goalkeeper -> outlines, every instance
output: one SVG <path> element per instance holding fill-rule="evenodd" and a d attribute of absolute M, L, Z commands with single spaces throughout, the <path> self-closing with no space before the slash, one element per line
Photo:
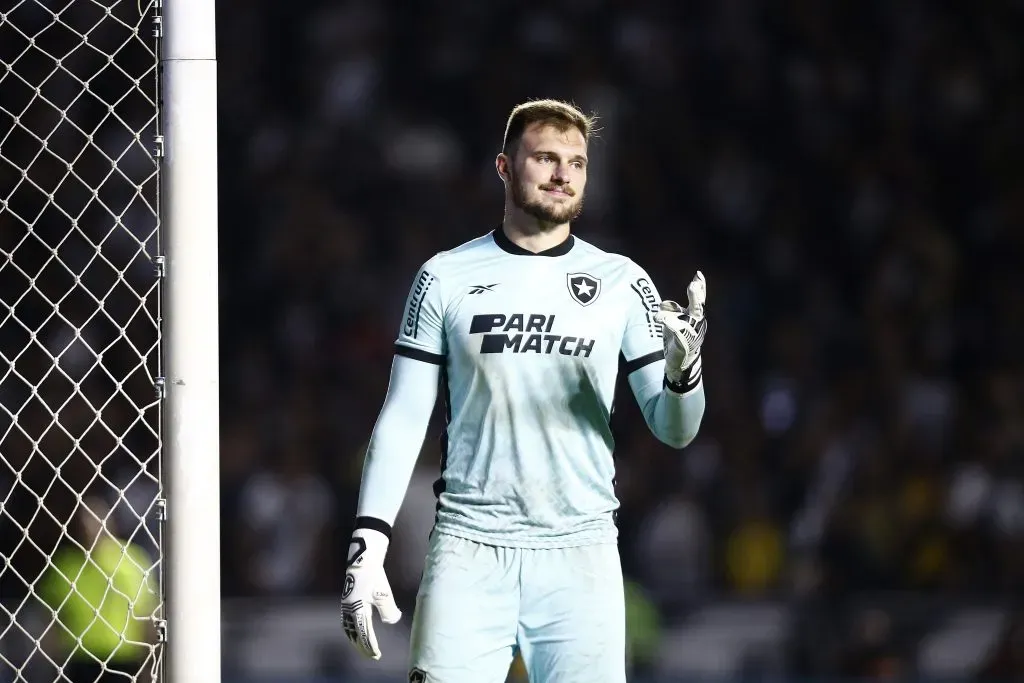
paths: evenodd
<path fill-rule="evenodd" d="M 412 624 L 411 683 L 503 683 L 514 655 L 520 653 L 531 683 L 624 683 L 626 662 L 623 580 L 617 546 L 615 476 L 609 422 L 617 376 L 624 373 L 653 435 L 671 447 L 682 448 L 694 439 L 706 408 L 699 354 L 704 337 L 706 284 L 699 271 L 689 286 L 687 307 L 661 299 L 646 272 L 626 257 L 602 251 L 571 234 L 570 225 L 582 208 L 587 175 L 587 146 L 594 121 L 574 107 L 551 99 L 517 105 L 509 118 L 496 169 L 505 186 L 505 214 L 501 228 L 428 260 L 414 280 L 400 327 L 388 392 L 367 449 L 341 604 L 343 627 L 350 641 L 369 658 L 382 657 L 374 633 L 373 608 L 386 624 L 401 618 L 383 569 L 393 521 L 399 510 L 439 392 L 447 409 L 440 478 L 434 487 L 439 503 Z"/>

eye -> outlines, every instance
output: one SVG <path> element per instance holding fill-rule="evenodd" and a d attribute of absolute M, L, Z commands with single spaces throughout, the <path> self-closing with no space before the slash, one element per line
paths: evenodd
<path fill-rule="evenodd" d="M 581 161 L 577 160 L 571 163 L 572 166 L 577 169 L 583 170 L 585 167 L 585 163 Z"/>
<path fill-rule="evenodd" d="M 552 161 L 552 157 L 549 155 L 545 154 L 541 154 L 537 156 L 537 160 L 542 163 L 547 163 L 551 161 Z"/>

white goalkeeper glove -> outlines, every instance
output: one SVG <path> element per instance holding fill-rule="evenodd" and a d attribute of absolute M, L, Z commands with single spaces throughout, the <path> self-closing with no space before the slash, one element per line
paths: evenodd
<path fill-rule="evenodd" d="M 656 318 L 663 326 L 662 330 L 666 365 L 666 379 L 670 388 L 679 393 L 687 393 L 697 387 L 700 382 L 702 365 L 700 353 L 706 330 L 707 323 L 704 314 L 704 306 L 706 299 L 706 283 L 703 275 L 699 270 L 687 288 L 688 305 L 685 309 L 676 302 L 669 300 L 661 302 Z"/>
<path fill-rule="evenodd" d="M 381 654 L 373 628 L 372 608 L 376 608 L 383 622 L 389 624 L 397 623 L 402 615 L 395 602 L 383 565 L 389 542 L 389 537 L 377 529 L 355 528 L 349 545 L 348 564 L 343 588 L 341 606 L 341 617 L 344 630 L 348 638 L 362 654 L 379 661 Z"/>

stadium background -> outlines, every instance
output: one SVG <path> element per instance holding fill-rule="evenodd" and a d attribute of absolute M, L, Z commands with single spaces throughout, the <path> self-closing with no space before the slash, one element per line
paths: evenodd
<path fill-rule="evenodd" d="M 336 621 L 343 552 L 355 505 L 363 449 L 383 398 L 402 304 L 416 267 L 431 255 L 498 226 L 502 191 L 492 166 L 509 108 L 528 97 L 566 97 L 601 116 L 580 236 L 643 263 L 667 298 L 681 296 L 695 268 L 709 281 L 709 334 L 704 357 L 709 410 L 699 438 L 681 454 L 656 444 L 627 394 L 617 417 L 622 549 L 629 590 L 636 681 L 901 679 L 1005 681 L 1024 674 L 1024 373 L 1024 165 L 1024 5 L 1018 0 L 812 2 L 624 0 L 388 2 L 381 0 L 221 0 L 219 10 L 220 107 L 224 665 L 227 681 L 404 681 L 406 630 L 434 505 L 428 484 L 437 474 L 439 421 L 435 419 L 397 529 L 388 568 L 407 618 L 399 627 L 378 629 L 386 657 L 378 666 L 357 660 Z"/>

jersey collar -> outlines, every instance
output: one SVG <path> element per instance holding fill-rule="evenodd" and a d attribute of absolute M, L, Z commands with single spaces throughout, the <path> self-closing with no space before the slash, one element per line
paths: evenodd
<path fill-rule="evenodd" d="M 496 244 L 505 252 L 516 255 L 533 256 L 545 256 L 552 257 L 565 255 L 574 247 L 574 238 L 571 234 L 561 243 L 540 252 L 532 252 L 517 245 L 508 238 L 500 227 L 492 232 L 493 238 Z"/>

